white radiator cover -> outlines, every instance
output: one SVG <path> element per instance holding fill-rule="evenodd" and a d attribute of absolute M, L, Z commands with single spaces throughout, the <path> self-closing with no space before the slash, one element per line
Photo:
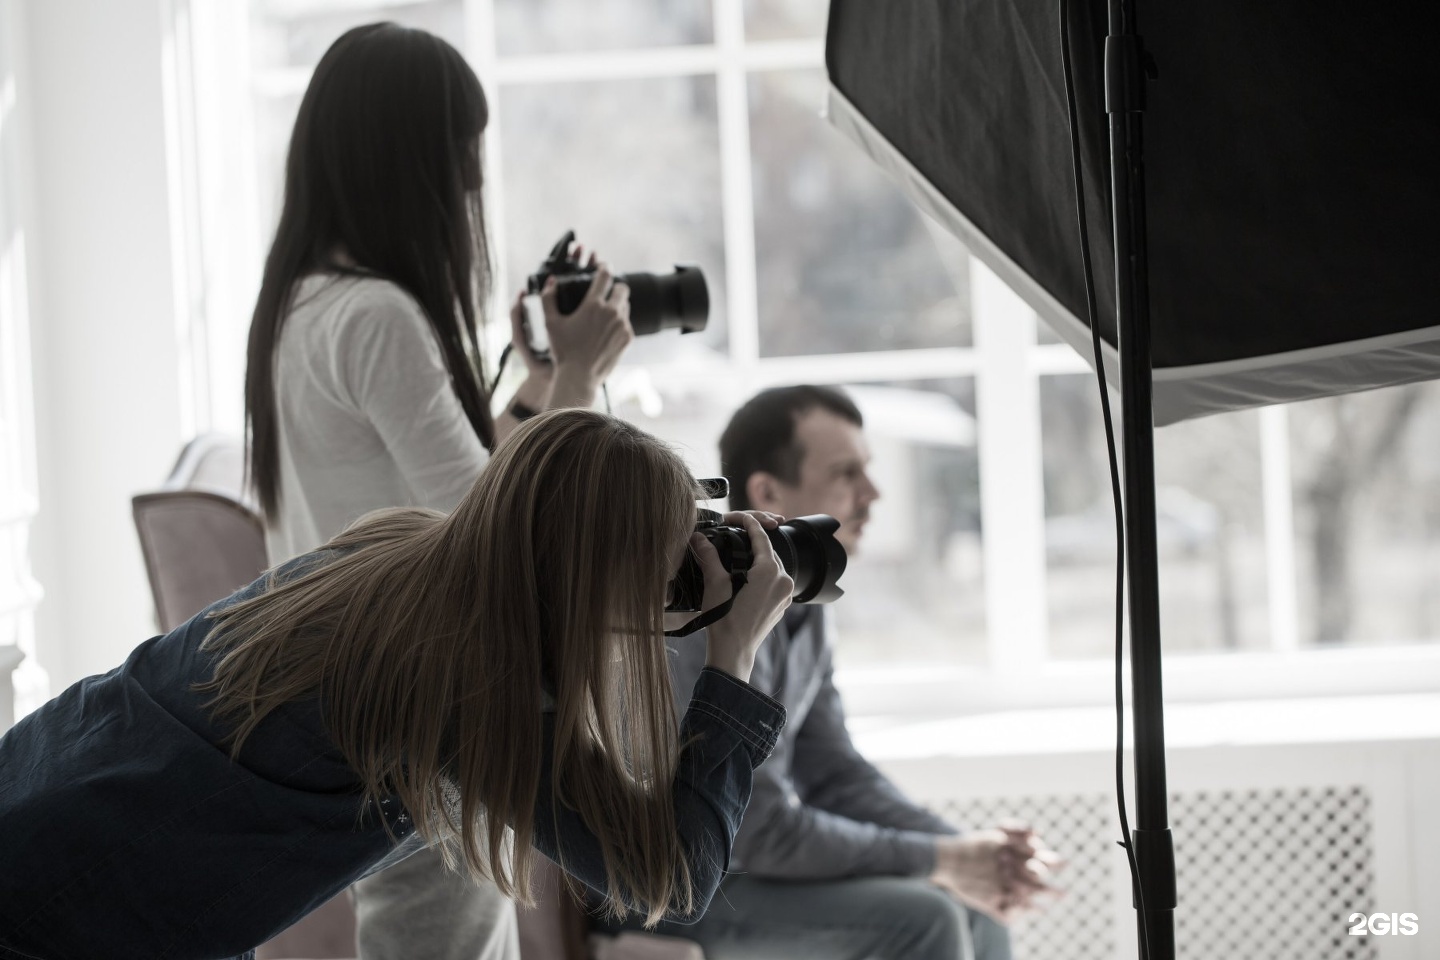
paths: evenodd
<path fill-rule="evenodd" d="M 1171 748 L 1168 759 L 1169 818 L 1176 845 L 1178 898 L 1175 922 L 1178 960 L 1437 960 L 1440 956 L 1440 738 L 1398 739 L 1378 741 Z M 1114 754 L 1101 751 L 980 756 L 968 752 L 964 744 L 921 758 L 911 744 L 902 760 L 870 754 L 908 793 L 957 823 L 978 828 L 1014 816 L 1032 823 L 1049 844 L 1070 857 L 1060 879 L 1068 892 L 1045 911 L 1018 921 L 1012 930 L 1016 960 L 1133 960 L 1138 954 L 1128 872 L 1114 803 Z M 1351 936 L 1352 913 L 1416 913 L 1420 930 L 1414 935 Z M 903 728 L 890 727 L 882 737 L 859 736 L 860 747 L 903 739 Z"/>
<path fill-rule="evenodd" d="M 1180 844 L 1176 854 L 1180 908 L 1176 912 L 1177 960 L 1256 957 L 1273 960 L 1376 960 L 1375 938 L 1347 935 L 1349 914 L 1375 911 L 1370 798 L 1364 786 L 1338 787 L 1180 793 L 1171 797 L 1170 822 Z M 1109 850 L 1118 836 L 1111 797 L 1104 795 L 1052 796 L 950 800 L 936 805 L 941 814 L 958 823 L 982 825 L 1013 815 L 1033 825 L 1047 841 L 1070 856 L 1062 878 L 1068 893 L 1048 909 L 1013 929 L 1015 960 L 1113 960 L 1117 955 L 1116 872 L 1126 868 Z"/>

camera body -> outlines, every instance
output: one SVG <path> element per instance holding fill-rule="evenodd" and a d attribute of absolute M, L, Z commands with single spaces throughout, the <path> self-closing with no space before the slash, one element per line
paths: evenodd
<path fill-rule="evenodd" d="M 839 598 L 844 592 L 837 584 L 846 567 L 848 558 L 845 549 L 834 537 L 840 522 L 833 517 L 823 514 L 790 519 L 765 532 L 787 574 L 794 580 L 793 603 L 827 603 Z M 747 570 L 753 565 L 754 557 L 749 534 L 745 528 L 725 524 L 720 513 L 699 507 L 695 529 L 714 546 L 726 571 Z M 700 612 L 704 591 L 704 574 L 693 552 L 687 554 L 674 580 L 666 610 L 673 612 Z M 710 499 L 728 495 L 728 483 L 723 477 L 698 481 Z"/>
<path fill-rule="evenodd" d="M 673 272 L 665 274 L 638 272 L 615 275 L 614 281 L 624 283 L 630 288 L 630 321 L 636 335 L 650 335 L 666 329 L 678 329 L 682 333 L 700 332 L 706 328 L 709 308 L 708 288 L 703 272 L 694 264 L 677 264 Z M 543 311 L 538 296 L 549 277 L 556 280 L 556 307 L 563 316 L 573 312 L 583 300 L 597 270 L 575 262 L 569 251 L 575 238 L 574 231 L 568 231 L 555 245 L 537 271 L 527 278 L 524 322 L 527 345 L 539 357 L 549 356 L 549 345 Z"/>

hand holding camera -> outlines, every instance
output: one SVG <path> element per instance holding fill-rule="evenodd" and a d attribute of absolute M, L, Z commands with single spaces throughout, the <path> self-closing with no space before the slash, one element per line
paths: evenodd
<path fill-rule="evenodd" d="M 818 515 L 785 520 L 773 514 L 755 511 L 732 512 L 725 515 L 699 508 L 688 551 L 670 583 L 666 614 L 667 634 L 681 637 L 707 626 L 707 663 L 748 681 L 757 648 L 791 603 L 825 603 L 843 594 L 837 583 L 848 561 L 843 547 L 833 536 L 839 525 L 833 517 Z M 728 483 L 723 477 L 697 480 L 705 500 L 728 496 Z"/>
<path fill-rule="evenodd" d="M 710 626 L 706 634 L 707 650 L 706 664 L 748 682 L 758 648 L 789 606 L 794 589 L 794 581 L 786 571 L 767 533 L 780 527 L 781 519 L 771 514 L 755 512 L 736 512 L 725 515 L 724 521 L 746 531 L 753 560 L 747 569 L 744 590 L 732 595 L 732 571 L 723 561 L 714 543 L 698 531 L 692 534 L 691 547 L 704 577 L 704 598 L 701 606 L 709 610 L 734 596 L 734 602 L 727 614 Z"/>
<path fill-rule="evenodd" d="M 671 328 L 688 334 L 704 330 L 709 316 L 708 288 L 703 273 L 694 265 L 678 265 L 671 274 L 636 272 L 616 275 L 592 255 L 583 261 L 580 246 L 574 244 L 574 231 L 566 231 L 527 283 L 527 291 L 512 314 L 512 340 L 533 374 L 543 375 L 547 364 L 554 364 L 557 400 L 551 405 L 588 405 L 598 384 L 608 376 L 632 338 Z"/>
<path fill-rule="evenodd" d="M 559 301 L 559 281 L 553 276 L 546 278 L 539 294 L 548 338 L 549 354 L 556 368 L 557 379 L 569 372 L 582 384 L 588 384 L 591 391 L 608 376 L 635 335 L 630 322 L 630 289 L 624 282 L 615 280 L 607 265 L 599 264 L 594 270 L 582 299 L 568 311 L 562 311 Z"/>

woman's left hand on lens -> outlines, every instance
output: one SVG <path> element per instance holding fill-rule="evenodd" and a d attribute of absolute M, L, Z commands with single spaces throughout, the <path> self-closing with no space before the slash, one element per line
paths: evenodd
<path fill-rule="evenodd" d="M 747 512 L 725 514 L 724 522 L 745 528 L 750 540 L 753 561 L 747 573 L 745 585 L 735 597 L 732 607 L 726 615 L 711 625 L 707 633 L 707 664 L 723 670 L 742 680 L 748 681 L 758 648 L 789 606 L 794 588 L 794 581 L 784 569 L 764 530 L 778 526 L 780 519 L 772 515 Z M 707 573 L 707 605 L 709 589 Z"/>
<path fill-rule="evenodd" d="M 687 547 L 694 554 L 703 574 L 703 593 L 699 612 L 665 612 L 663 621 L 665 630 L 679 630 L 703 613 L 723 603 L 732 596 L 731 576 L 724 566 L 714 545 L 698 532 L 692 532 Z"/>
<path fill-rule="evenodd" d="M 674 630 L 682 628 L 704 612 L 709 611 L 730 599 L 733 593 L 730 571 L 724 566 L 714 545 L 699 532 L 692 532 L 687 547 L 695 556 L 703 575 L 703 593 L 698 612 L 667 612 L 664 616 L 664 626 L 666 630 Z M 765 528 L 774 528 L 781 520 L 773 515 L 756 511 L 754 514 Z M 733 512 L 722 519 L 724 523 L 734 526 L 741 526 L 740 512 Z"/>
<path fill-rule="evenodd" d="M 558 373 L 567 369 L 596 385 L 609 375 L 634 337 L 630 321 L 629 286 L 615 281 L 608 265 L 602 264 L 597 267 L 589 288 L 580 304 L 570 314 L 560 314 L 556 302 L 556 286 L 553 278 L 548 280 L 541 294 L 552 356 Z"/>
<path fill-rule="evenodd" d="M 700 610 L 708 611 L 730 599 L 733 592 L 730 573 L 724 566 L 714 545 L 699 532 L 693 532 L 690 539 L 690 547 L 695 553 L 704 577 L 704 587 Z M 760 511 L 734 511 L 723 516 L 722 522 L 731 526 L 743 526 L 742 516 L 754 516 L 764 529 L 773 529 L 783 522 L 783 517 Z M 692 618 L 700 614 L 685 614 Z"/>

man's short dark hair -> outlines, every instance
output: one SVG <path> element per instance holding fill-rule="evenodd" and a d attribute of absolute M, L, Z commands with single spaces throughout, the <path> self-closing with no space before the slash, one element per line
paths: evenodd
<path fill-rule="evenodd" d="M 736 410 L 720 439 L 721 468 L 730 485 L 729 507 L 734 510 L 752 509 L 745 484 L 753 473 L 764 471 L 789 484 L 797 484 L 805 453 L 795 436 L 796 422 L 816 407 L 826 410 L 858 426 L 863 426 L 863 417 L 854 402 L 840 389 L 825 386 L 800 385 L 766 389 Z"/>

